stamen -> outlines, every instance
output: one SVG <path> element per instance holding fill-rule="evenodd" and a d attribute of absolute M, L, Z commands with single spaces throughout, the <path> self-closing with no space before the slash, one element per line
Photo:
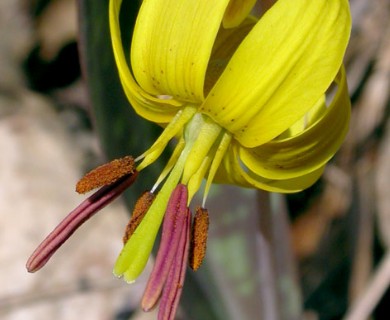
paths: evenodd
<path fill-rule="evenodd" d="M 181 295 L 184 283 L 189 252 L 191 217 L 191 212 L 187 208 L 187 219 L 185 228 L 182 232 L 180 239 L 179 245 L 175 259 L 170 269 L 166 283 L 164 287 L 159 308 L 158 316 L 158 320 L 173 320 L 175 316 Z"/>
<path fill-rule="evenodd" d="M 207 199 L 207 196 L 216 173 L 229 147 L 232 139 L 232 137 L 230 133 L 225 132 L 219 144 L 216 152 L 214 156 L 213 161 L 210 167 L 209 171 L 209 175 L 208 175 L 204 193 L 202 207 L 205 207 L 205 203 Z"/>
<path fill-rule="evenodd" d="M 180 156 L 165 182 L 163 186 L 160 190 L 148 211 L 145 217 L 137 228 L 137 230 L 132 236 L 123 248 L 115 264 L 113 272 L 115 276 L 119 277 L 123 276 L 125 281 L 131 283 L 138 277 L 145 267 L 149 257 L 159 229 L 166 211 L 167 205 L 174 189 L 177 187 L 190 149 L 193 144 L 187 143 Z"/>
<path fill-rule="evenodd" d="M 189 160 L 186 164 L 183 172 L 182 183 L 187 184 L 189 180 L 197 171 L 201 165 L 204 159 L 207 155 L 217 139 L 222 129 L 220 126 L 208 118 L 203 116 L 199 117 L 199 122 L 200 130 L 196 137 L 192 148 L 189 155 Z"/>
<path fill-rule="evenodd" d="M 195 271 L 197 271 L 201 265 L 205 256 L 206 252 L 208 232 L 209 223 L 209 219 L 208 210 L 204 208 L 198 207 L 195 215 L 192 229 L 191 242 L 190 252 L 189 259 L 189 264 L 191 268 Z"/>
<path fill-rule="evenodd" d="M 46 238 L 37 248 L 30 257 L 27 262 L 26 267 L 29 272 L 33 272 L 37 271 L 44 266 L 51 257 L 59 248 L 78 228 L 80 226 L 97 212 L 115 199 L 125 191 L 135 180 L 139 172 L 135 171 L 134 173 L 121 178 L 110 185 L 103 187 L 84 201 L 67 216 Z"/>
<path fill-rule="evenodd" d="M 144 311 L 148 311 L 152 309 L 158 301 L 172 265 L 177 253 L 178 248 L 182 232 L 185 227 L 188 215 L 187 210 L 187 204 L 188 194 L 187 187 L 180 183 L 173 191 L 169 200 L 164 219 L 161 240 L 154 267 L 149 279 L 141 304 Z"/>
<path fill-rule="evenodd" d="M 155 192 L 155 191 L 163 180 L 167 177 L 172 170 L 181 154 L 186 144 L 184 138 L 181 138 L 177 144 L 168 162 L 159 176 L 157 180 L 153 186 L 151 190 L 151 192 Z"/>
<path fill-rule="evenodd" d="M 203 160 L 202 164 L 196 172 L 196 173 L 192 175 L 187 184 L 189 193 L 189 201 L 190 203 L 193 197 L 199 189 L 208 170 L 212 162 L 213 156 L 212 157 L 212 152 L 206 156 Z"/>
<path fill-rule="evenodd" d="M 89 172 L 82 178 L 78 182 L 76 186 L 76 191 L 83 194 L 97 188 L 114 183 L 116 181 L 124 176 L 128 174 L 132 174 L 135 170 L 135 165 L 133 157 L 127 156 L 122 158 L 116 159 L 108 163 L 102 165 L 94 169 Z"/>
<path fill-rule="evenodd" d="M 177 112 L 177 113 L 167 126 L 162 133 L 150 148 L 144 153 L 141 156 L 137 157 L 137 161 L 143 159 L 143 161 L 137 166 L 137 170 L 140 171 L 154 162 L 161 154 L 170 140 L 176 136 L 179 132 L 191 119 L 194 115 L 198 109 L 189 106 Z"/>
<path fill-rule="evenodd" d="M 131 218 L 129 222 L 126 227 L 125 233 L 123 237 L 123 243 L 126 244 L 126 243 L 134 232 L 135 230 L 141 222 L 150 207 L 152 203 L 155 198 L 155 194 L 152 193 L 146 190 L 136 202 Z"/>

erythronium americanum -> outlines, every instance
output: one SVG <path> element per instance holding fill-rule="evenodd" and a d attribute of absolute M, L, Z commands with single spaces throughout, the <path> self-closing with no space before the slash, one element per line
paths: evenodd
<path fill-rule="evenodd" d="M 212 183 L 225 183 L 283 193 L 297 192 L 310 186 L 320 177 L 326 164 L 339 148 L 348 130 L 350 104 L 342 61 L 348 41 L 351 25 L 348 0 L 278 0 L 259 20 L 249 15 L 256 1 L 250 0 L 197 0 L 144 0 L 137 18 L 130 51 L 130 65 L 126 62 L 127 49 L 122 46 L 119 19 L 122 0 L 110 0 L 109 15 L 112 43 L 121 82 L 130 103 L 139 115 L 162 126 L 164 130 L 154 144 L 133 162 L 132 158 L 120 159 L 92 173 L 83 180 L 87 186 L 82 192 L 97 187 L 104 186 L 72 212 L 40 246 L 29 260 L 27 269 L 34 271 L 40 268 L 81 223 L 127 188 L 138 174 L 157 159 L 171 140 L 176 140 L 176 146 L 165 168 L 148 194 L 153 196 L 148 200 L 141 201 L 128 228 L 124 246 L 114 267 L 114 274 L 132 283 L 144 269 L 163 219 L 162 238 L 155 266 L 145 292 L 142 305 L 145 310 L 151 309 L 161 296 L 159 319 L 173 319 L 184 280 L 186 261 L 191 250 L 190 259 L 197 269 L 203 256 L 209 217 L 194 220 L 204 219 L 200 231 L 192 231 L 196 238 L 190 241 L 190 204 L 204 177 L 206 181 L 202 207 L 197 209 L 200 218 L 206 216 L 205 202 Z M 195 248 L 189 249 L 189 242 L 195 243 Z"/>

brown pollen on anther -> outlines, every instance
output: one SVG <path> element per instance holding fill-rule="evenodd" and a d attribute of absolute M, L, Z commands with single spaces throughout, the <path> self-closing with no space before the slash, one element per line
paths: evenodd
<path fill-rule="evenodd" d="M 135 165 L 134 158 L 130 156 L 125 156 L 125 157 L 114 160 L 108 163 L 102 165 L 92 170 L 79 180 L 76 186 L 76 192 L 83 194 L 92 190 L 106 185 L 110 185 L 126 175 L 135 173 Z"/>
<path fill-rule="evenodd" d="M 189 258 L 189 265 L 194 271 L 198 270 L 202 263 L 206 253 L 207 241 L 208 234 L 209 220 L 208 210 L 204 208 L 198 207 L 196 210 L 192 228 L 190 249 Z"/>
<path fill-rule="evenodd" d="M 134 207 L 131 218 L 126 227 L 125 233 L 123 237 L 123 244 L 127 244 L 126 243 L 139 225 L 150 207 L 155 198 L 154 194 L 148 191 L 145 191 L 137 201 Z"/>

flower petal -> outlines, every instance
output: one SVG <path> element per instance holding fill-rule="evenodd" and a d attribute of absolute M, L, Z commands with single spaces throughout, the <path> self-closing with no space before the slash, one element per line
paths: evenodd
<path fill-rule="evenodd" d="M 326 100 L 326 95 L 324 94 L 316 103 L 306 114 L 290 127 L 273 140 L 281 140 L 293 137 L 298 135 L 311 126 L 316 122 L 325 114 L 327 109 Z"/>
<path fill-rule="evenodd" d="M 329 87 L 340 68 L 350 32 L 350 18 L 348 0 L 319 0 L 315 1 L 299 0 L 279 0 L 264 15 L 244 40 L 230 61 L 225 70 L 205 101 L 201 109 L 223 127 L 230 131 L 244 147 L 255 147 L 273 139 L 292 125 L 299 119 L 316 103 Z"/>
<path fill-rule="evenodd" d="M 131 51 L 131 63 L 136 80 L 147 92 L 157 95 L 170 95 L 176 99 L 194 102 L 204 101 L 204 79 L 213 44 L 221 23 L 225 9 L 228 4 L 229 0 L 213 1 L 206 0 L 190 1 L 168 0 L 164 1 L 156 0 L 143 1 L 135 26 Z"/>
<path fill-rule="evenodd" d="M 109 9 L 109 13 L 110 29 L 114 55 L 118 69 L 120 79 L 126 95 L 132 106 L 139 115 L 148 120 L 159 123 L 167 123 L 175 115 L 182 103 L 174 99 L 166 99 L 167 97 L 160 98 L 156 96 L 153 96 L 143 90 L 135 81 L 127 63 L 123 49 L 119 20 L 119 16 L 122 0 L 110 0 Z"/>
<path fill-rule="evenodd" d="M 342 68 L 335 82 L 338 84 L 338 90 L 332 102 L 321 119 L 298 135 L 281 140 L 275 140 L 253 149 L 240 148 L 239 152 L 239 156 L 242 162 L 251 170 L 257 174 L 268 179 L 286 179 L 293 178 L 307 174 L 323 166 L 335 153 L 342 143 L 348 130 L 350 113 L 350 103 L 346 81 L 345 72 Z"/>
<path fill-rule="evenodd" d="M 220 183 L 226 183 L 238 185 L 245 187 L 253 187 L 265 190 L 270 192 L 289 193 L 298 192 L 305 189 L 313 184 L 323 174 L 324 167 L 319 168 L 314 171 L 299 177 L 287 179 L 279 180 L 268 179 L 255 174 L 255 173 L 247 168 L 244 168 L 238 157 L 238 151 L 241 146 L 234 142 L 227 152 L 215 177 L 215 182 Z"/>
<path fill-rule="evenodd" d="M 225 12 L 225 14 L 223 18 L 223 27 L 226 28 L 233 28 L 238 26 L 247 17 L 254 6 L 256 2 L 256 0 L 231 0 Z"/>
<path fill-rule="evenodd" d="M 205 95 L 207 95 L 218 79 L 227 65 L 229 61 L 240 44 L 256 23 L 258 21 L 252 17 L 247 17 L 238 27 L 230 29 L 220 28 L 215 40 L 207 70 L 204 88 Z"/>

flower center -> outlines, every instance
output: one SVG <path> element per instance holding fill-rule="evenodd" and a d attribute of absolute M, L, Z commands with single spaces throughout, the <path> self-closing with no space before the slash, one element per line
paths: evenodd
<path fill-rule="evenodd" d="M 131 282 L 135 280 L 144 269 L 165 213 L 169 199 L 173 191 L 180 182 L 188 186 L 188 206 L 193 196 L 199 188 L 203 178 L 207 175 L 207 179 L 203 201 L 203 206 L 215 174 L 231 142 L 231 135 L 204 114 L 198 113 L 196 107 L 190 106 L 179 111 L 153 145 L 142 155 L 135 160 L 142 160 L 135 170 L 140 171 L 156 160 L 173 137 L 181 136 L 166 166 L 151 191 L 154 192 L 163 180 L 164 183 L 148 210 L 145 216 L 130 239 L 126 244 L 117 261 L 113 273 L 118 276 L 123 276 L 126 281 Z"/>
<path fill-rule="evenodd" d="M 139 158 L 145 158 L 136 170 L 141 170 L 157 159 L 171 139 L 178 134 L 181 136 L 171 157 L 151 191 L 155 191 L 162 181 L 166 179 L 160 193 L 166 190 L 170 193 L 179 181 L 187 186 L 189 191 L 189 203 L 199 188 L 204 177 L 208 174 L 205 192 L 204 201 L 216 172 L 231 141 L 231 135 L 206 115 L 197 112 L 194 107 L 187 107 L 180 111 L 164 131 L 154 145 Z"/>

